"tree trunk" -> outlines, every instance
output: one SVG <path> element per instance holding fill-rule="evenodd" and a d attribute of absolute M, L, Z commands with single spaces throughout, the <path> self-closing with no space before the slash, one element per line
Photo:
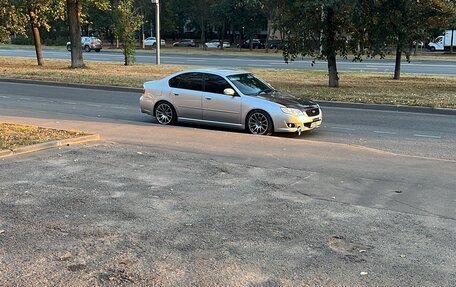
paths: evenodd
<path fill-rule="evenodd" d="M 81 30 L 80 19 L 82 7 L 82 0 L 66 0 L 67 6 L 67 12 L 69 28 L 70 39 L 71 45 L 71 67 L 76 68 L 85 67 L 83 59 L 81 41 Z"/>
<path fill-rule="evenodd" d="M 224 20 L 223 23 L 221 32 L 219 32 L 220 48 L 222 50 L 224 50 L 223 43 L 224 43 L 224 39 L 226 31 L 226 24 Z"/>
<path fill-rule="evenodd" d="M 268 16 L 267 25 L 267 32 L 265 44 L 265 53 L 268 53 L 269 51 L 269 40 L 271 32 L 272 20 L 272 12 L 270 12 Z"/>
<path fill-rule="evenodd" d="M 205 27 L 204 20 L 202 20 L 201 23 L 201 41 L 203 49 L 204 50 L 208 49 L 207 48 L 205 44 L 206 43 L 205 34 Z"/>
<path fill-rule="evenodd" d="M 249 38 L 250 43 L 249 44 L 249 50 L 252 51 L 253 47 L 253 40 L 251 36 Z"/>
<path fill-rule="evenodd" d="M 453 53 L 454 49 L 453 42 L 454 44 L 454 31 L 456 30 L 452 29 L 451 39 L 450 48 L 450 53 Z"/>
<path fill-rule="evenodd" d="M 398 80 L 400 79 L 401 65 L 402 49 L 400 44 L 398 44 L 397 47 L 396 51 L 395 68 L 394 75 L 393 79 Z"/>
<path fill-rule="evenodd" d="M 328 57 L 328 62 L 329 82 L 329 87 L 333 87 L 335 88 L 339 87 L 339 79 L 337 69 L 336 57 L 335 54 L 333 54 Z"/>
<path fill-rule="evenodd" d="M 325 48 L 328 64 L 329 83 L 329 87 L 335 88 L 339 87 L 339 80 L 337 68 L 336 57 L 336 53 L 335 49 L 336 43 L 335 44 L 336 38 L 334 24 L 334 10 L 331 8 L 327 8 L 326 15 L 324 19 L 324 28 L 326 32 L 326 39 Z"/>
<path fill-rule="evenodd" d="M 42 49 L 40 37 L 40 34 L 37 21 L 35 17 L 35 13 L 34 12 L 30 10 L 29 13 L 33 37 L 37 60 L 37 64 L 40 66 L 44 65 L 44 59 L 42 53 Z"/>

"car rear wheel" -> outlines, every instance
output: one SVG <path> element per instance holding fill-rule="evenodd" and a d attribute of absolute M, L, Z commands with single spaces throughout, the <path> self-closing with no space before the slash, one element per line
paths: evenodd
<path fill-rule="evenodd" d="M 90 52 L 91 50 L 89 46 L 87 44 L 84 48 L 85 53 L 86 52 Z"/>
<path fill-rule="evenodd" d="M 176 122 L 177 116 L 175 111 L 172 105 L 167 102 L 161 102 L 156 105 L 154 113 L 157 120 L 159 124 L 166 125 L 173 124 Z"/>
<path fill-rule="evenodd" d="M 271 117 L 266 113 L 262 111 L 258 110 L 257 110 L 250 113 L 247 119 L 247 127 L 249 132 L 253 134 L 260 135 L 271 135 L 273 130 L 273 125 Z"/>

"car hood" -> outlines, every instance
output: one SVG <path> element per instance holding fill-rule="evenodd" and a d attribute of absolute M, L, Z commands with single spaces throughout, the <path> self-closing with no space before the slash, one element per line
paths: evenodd
<path fill-rule="evenodd" d="M 257 97 L 286 106 L 286 107 L 291 108 L 301 109 L 305 108 L 316 107 L 318 106 L 318 104 L 306 98 L 301 97 L 297 97 L 288 93 L 284 92 L 274 91 L 273 92 L 265 94 L 258 95 Z"/>

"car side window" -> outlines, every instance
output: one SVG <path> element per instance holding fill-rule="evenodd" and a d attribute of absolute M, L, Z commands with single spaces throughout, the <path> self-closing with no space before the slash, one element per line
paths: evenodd
<path fill-rule="evenodd" d="M 223 78 L 219 76 L 210 74 L 205 74 L 205 92 L 221 94 L 224 94 L 224 90 L 228 88 L 232 88 L 232 86 Z"/>
<path fill-rule="evenodd" d="M 177 76 L 169 80 L 169 85 L 170 87 L 183 89 L 201 91 L 203 90 L 203 75 L 200 73 L 186 73 Z"/>

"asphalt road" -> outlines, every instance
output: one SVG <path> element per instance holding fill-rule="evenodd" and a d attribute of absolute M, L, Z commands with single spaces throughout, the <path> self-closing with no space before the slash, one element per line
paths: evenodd
<path fill-rule="evenodd" d="M 327 63 L 323 61 L 317 61 L 313 66 L 310 58 L 300 58 L 287 65 L 279 55 L 275 57 L 267 56 L 233 56 L 219 55 L 175 54 L 167 53 L 162 55 L 161 59 L 163 64 L 170 64 L 200 66 L 218 67 L 227 68 L 257 68 L 280 69 L 293 69 L 316 70 L 327 71 Z M 408 62 L 404 60 L 402 63 L 402 73 L 418 74 L 439 75 L 456 76 L 456 61 L 434 60 L 423 60 Z M 394 73 L 394 60 L 381 59 L 366 60 L 359 62 L 353 62 L 350 60 L 338 59 L 338 70 L 347 72 L 352 71 Z M 123 55 L 119 52 L 107 51 L 103 51 L 99 53 L 94 52 L 84 53 L 84 60 L 104 61 L 123 62 Z M 36 57 L 34 50 L 26 49 L 19 50 L 0 49 L 0 56 Z M 57 59 L 70 59 L 70 52 L 59 50 L 43 50 L 44 58 Z M 139 52 L 135 55 L 138 63 L 155 63 L 155 54 Z"/>
<path fill-rule="evenodd" d="M 148 116 L 140 114 L 137 104 L 138 94 L 130 93 L 7 83 L 0 83 L 0 120 L 58 128 L 77 129 L 100 133 L 104 140 L 99 143 L 68 147 L 0 160 L 0 286 L 72 286 L 91 285 L 106 286 L 128 284 L 142 286 L 453 286 L 456 281 L 456 193 L 455 116 L 323 107 L 324 127 L 300 137 L 287 135 L 261 137 L 233 131 L 187 126 L 159 126 Z"/>

